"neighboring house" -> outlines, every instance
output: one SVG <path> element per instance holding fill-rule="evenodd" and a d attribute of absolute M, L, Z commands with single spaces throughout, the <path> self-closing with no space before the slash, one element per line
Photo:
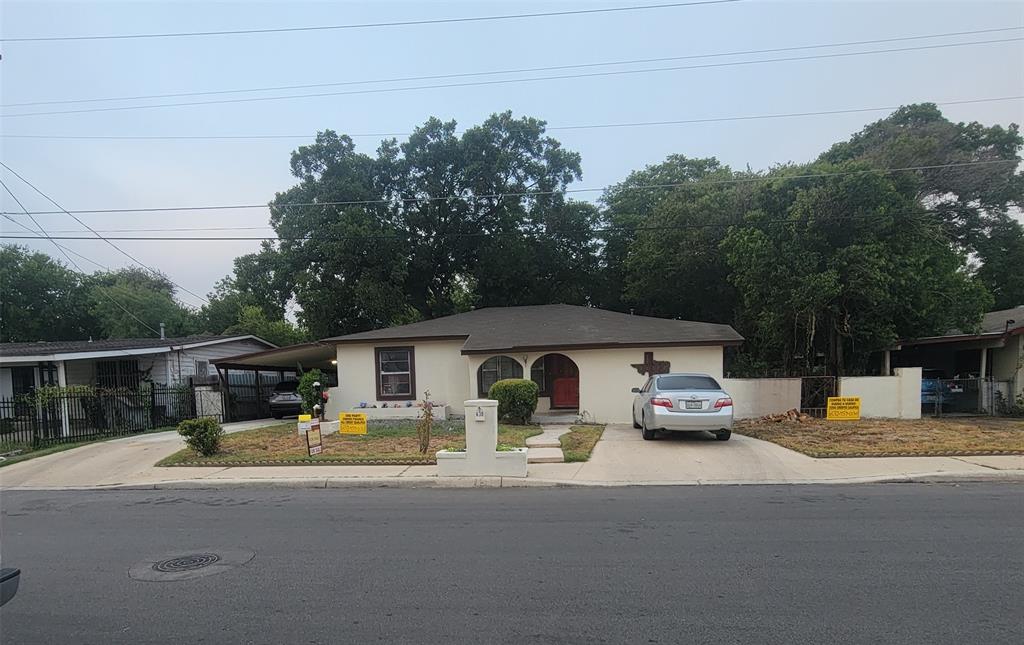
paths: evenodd
<path fill-rule="evenodd" d="M 186 384 L 191 376 L 198 375 L 205 377 L 217 374 L 213 361 L 222 357 L 271 348 L 276 346 L 253 335 L 221 336 L 208 335 L 173 338 L 158 338 L 12 343 L 0 343 L 0 399 L 30 392 L 40 385 L 93 385 L 101 387 L 136 387 L 143 381 L 164 385 Z"/>
<path fill-rule="evenodd" d="M 959 330 L 953 330 L 940 336 L 912 339 L 903 341 L 891 351 L 891 363 L 892 367 L 907 366 L 919 366 L 942 378 L 959 379 L 989 378 L 995 381 L 1007 382 L 1014 397 L 1024 394 L 1024 304 L 1014 308 L 986 313 L 983 317 L 978 333 L 965 333 Z"/>
<path fill-rule="evenodd" d="M 463 413 L 463 401 L 486 396 L 491 383 L 504 378 L 530 378 L 540 386 L 539 412 L 551 409 L 577 410 L 583 417 L 600 422 L 630 422 L 632 388 L 642 386 L 649 374 L 671 371 L 707 373 L 719 379 L 723 374 L 723 347 L 742 343 L 743 338 L 728 325 L 637 316 L 587 307 L 564 305 L 533 306 L 485 308 L 417 323 L 325 339 L 317 344 L 322 347 L 335 347 L 339 386 L 332 398 L 332 407 L 347 410 L 366 405 L 402 406 L 429 391 L 432 401 L 449 404 L 456 412 Z"/>

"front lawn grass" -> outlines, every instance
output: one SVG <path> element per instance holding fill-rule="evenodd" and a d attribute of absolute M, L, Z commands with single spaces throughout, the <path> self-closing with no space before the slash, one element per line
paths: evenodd
<path fill-rule="evenodd" d="M 828 421 L 821 419 L 811 419 L 801 423 L 793 421 L 777 422 L 755 420 L 739 421 L 734 429 L 737 433 L 771 442 L 814 457 L 911 456 L 936 456 L 1004 454 L 1024 454 L 1024 419 L 977 417 L 973 418 L 932 418 L 916 420 L 884 419 L 864 419 L 856 421 Z"/>
<path fill-rule="evenodd" d="M 414 420 L 368 421 L 367 435 L 341 435 L 336 433 L 323 437 L 323 452 L 309 457 L 304 436 L 298 434 L 295 422 L 274 425 L 231 434 L 224 437 L 219 454 L 204 457 L 186 448 L 158 462 L 157 466 L 192 465 L 276 465 L 299 464 L 436 464 L 435 452 L 442 449 L 460 449 L 465 447 L 464 424 L 460 419 L 435 422 L 427 454 L 419 453 Z M 499 425 L 498 442 L 519 447 L 525 446 L 525 438 L 542 433 L 540 426 L 523 426 Z"/>
<path fill-rule="evenodd" d="M 578 425 L 572 427 L 570 431 L 559 438 L 565 462 L 582 462 L 588 460 L 597 442 L 602 435 L 605 426 L 597 425 Z"/>

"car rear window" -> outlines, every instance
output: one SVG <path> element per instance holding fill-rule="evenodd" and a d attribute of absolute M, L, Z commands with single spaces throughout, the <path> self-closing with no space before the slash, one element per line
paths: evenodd
<path fill-rule="evenodd" d="M 298 381 L 281 381 L 275 385 L 274 392 L 296 392 L 298 385 Z"/>
<path fill-rule="evenodd" d="M 675 375 L 659 377 L 657 387 L 660 390 L 715 390 L 720 389 L 719 384 L 712 378 L 708 376 L 690 375 Z"/>

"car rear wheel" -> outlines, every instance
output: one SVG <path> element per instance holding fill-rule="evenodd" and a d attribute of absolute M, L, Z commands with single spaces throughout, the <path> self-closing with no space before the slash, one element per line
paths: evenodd
<path fill-rule="evenodd" d="M 274 419 L 282 419 L 284 416 L 284 414 L 280 412 L 272 412 L 272 415 Z"/>
<path fill-rule="evenodd" d="M 731 435 L 731 430 L 721 430 L 714 433 L 717 440 L 722 441 L 726 441 L 730 439 Z"/>
<path fill-rule="evenodd" d="M 656 436 L 656 431 L 647 427 L 645 415 L 642 415 L 641 422 L 642 436 L 644 440 L 654 440 Z"/>

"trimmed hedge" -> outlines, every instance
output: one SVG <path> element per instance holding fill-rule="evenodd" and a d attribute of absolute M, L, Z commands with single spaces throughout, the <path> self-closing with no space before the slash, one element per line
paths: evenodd
<path fill-rule="evenodd" d="M 527 379 L 504 379 L 496 382 L 489 388 L 488 397 L 498 401 L 498 419 L 506 419 L 514 424 L 524 424 L 528 423 L 538 404 L 539 387 L 534 381 Z"/>
<path fill-rule="evenodd" d="M 188 447 L 203 456 L 210 456 L 216 454 L 219 450 L 224 433 L 223 429 L 213 417 L 201 417 L 201 418 L 185 420 L 179 423 L 177 427 L 178 433 L 184 437 Z"/>

